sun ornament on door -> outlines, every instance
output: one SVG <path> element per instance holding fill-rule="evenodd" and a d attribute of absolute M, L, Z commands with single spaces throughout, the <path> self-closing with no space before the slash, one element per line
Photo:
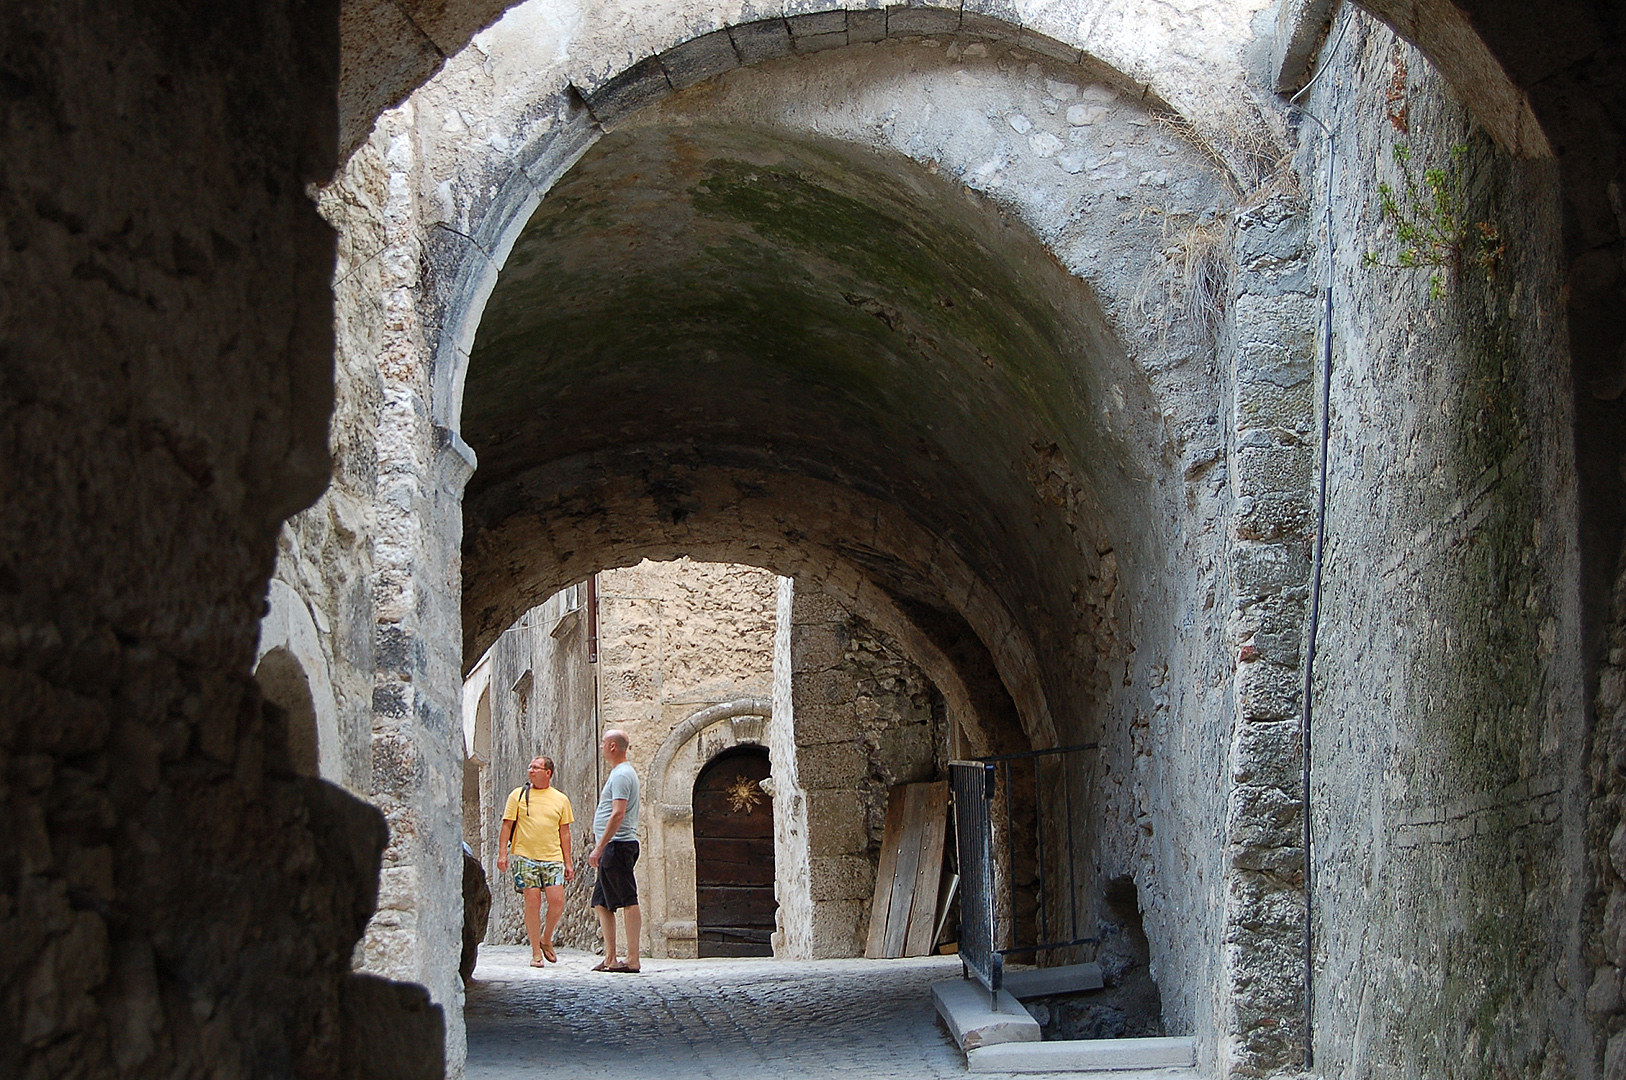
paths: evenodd
<path fill-rule="evenodd" d="M 750 814 L 757 805 L 764 801 L 759 785 L 742 774 L 737 774 L 735 783 L 728 788 L 726 793 L 732 809 L 736 813 Z"/>

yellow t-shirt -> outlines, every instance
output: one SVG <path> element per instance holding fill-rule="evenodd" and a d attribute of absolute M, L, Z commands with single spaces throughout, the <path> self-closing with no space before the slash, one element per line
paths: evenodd
<path fill-rule="evenodd" d="M 528 793 L 528 801 L 522 797 L 523 788 L 516 788 L 509 796 L 502 819 L 515 821 L 510 848 L 512 853 L 538 861 L 563 862 L 559 833 L 560 826 L 574 822 L 570 800 L 556 788 L 550 787 L 545 789 L 532 788 Z"/>

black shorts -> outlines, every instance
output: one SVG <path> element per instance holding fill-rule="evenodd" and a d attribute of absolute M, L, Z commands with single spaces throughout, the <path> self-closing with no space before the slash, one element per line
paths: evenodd
<path fill-rule="evenodd" d="M 591 902 L 593 907 L 602 907 L 612 911 L 638 904 L 637 888 L 633 870 L 641 852 L 638 841 L 612 841 L 607 844 L 601 857 Z"/>

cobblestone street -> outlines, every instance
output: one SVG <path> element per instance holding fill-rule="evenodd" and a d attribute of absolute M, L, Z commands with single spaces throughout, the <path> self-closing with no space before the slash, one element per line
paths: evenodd
<path fill-rule="evenodd" d="M 929 989 L 931 982 L 959 975 L 959 961 L 952 957 L 878 961 L 846 960 L 796 962 L 765 959 L 645 960 L 641 975 L 591 972 L 596 956 L 561 949 L 560 964 L 532 970 L 525 946 L 482 946 L 475 982 L 467 998 L 468 1080 L 516 1080 L 523 1076 L 656 1080 L 660 1078 L 814 1078 L 863 1077 L 868 1080 L 966 1077 L 965 1061 L 936 1020 Z"/>

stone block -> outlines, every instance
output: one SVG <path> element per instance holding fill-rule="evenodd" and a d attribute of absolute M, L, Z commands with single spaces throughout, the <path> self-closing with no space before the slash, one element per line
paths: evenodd
<path fill-rule="evenodd" d="M 1227 829 L 1232 843 L 1250 843 L 1297 844 L 1302 838 L 1302 804 L 1298 796 L 1301 774 L 1292 774 L 1290 787 L 1286 789 L 1256 784 L 1236 784 L 1228 796 Z"/>
<path fill-rule="evenodd" d="M 847 790 L 855 790 L 867 771 L 868 760 L 865 748 L 855 738 L 848 741 L 799 746 L 797 753 L 797 773 L 802 786 L 808 790 L 837 788 Z"/>
<path fill-rule="evenodd" d="M 1013 1042 L 1039 1043 L 1041 1036 L 1039 1025 L 1010 992 L 1002 990 L 993 996 L 979 983 L 961 978 L 931 984 L 934 1006 L 958 1046 L 969 1053 L 981 1047 Z"/>
<path fill-rule="evenodd" d="M 810 673 L 840 666 L 850 638 L 844 620 L 829 624 L 798 625 L 792 628 L 791 653 L 791 665 L 794 673 Z"/>
<path fill-rule="evenodd" d="M 1585 999 L 1587 1011 L 1595 1016 L 1605 1016 L 1621 1011 L 1622 1001 L 1620 971 L 1612 965 L 1606 964 L 1598 967 Z"/>
<path fill-rule="evenodd" d="M 832 703 L 799 701 L 795 704 L 793 718 L 793 733 L 796 744 L 802 746 L 840 742 L 854 738 L 858 728 L 854 707 L 851 701 Z"/>
<path fill-rule="evenodd" d="M 1028 49 L 1041 55 L 1070 64 L 1078 64 L 1082 57 L 1081 50 L 1049 36 L 1025 27 L 1019 32 L 1018 43 L 1022 48 Z"/>
<path fill-rule="evenodd" d="M 1290 95 L 1303 88 L 1311 78 L 1315 62 L 1328 31 L 1336 4 L 1335 0 L 1278 0 L 1272 32 L 1269 69 L 1272 86 L 1277 94 Z"/>
<path fill-rule="evenodd" d="M 418 305 L 427 338 L 437 344 L 437 351 L 448 359 L 471 348 L 478 320 L 460 317 L 475 297 L 496 278 L 497 268 L 484 250 L 457 229 L 437 225 L 424 231 L 418 259 L 422 269 L 422 297 Z M 437 396 L 450 396 L 448 379 L 454 363 L 438 363 L 436 372 Z"/>
<path fill-rule="evenodd" d="M 1231 866 L 1237 869 L 1269 874 L 1297 887 L 1304 881 L 1304 853 L 1302 847 L 1286 846 L 1276 846 L 1265 844 L 1239 844 L 1229 849 L 1228 858 Z"/>
<path fill-rule="evenodd" d="M 784 19 L 777 18 L 730 27 L 727 31 L 731 38 L 741 63 L 748 65 L 788 55 L 792 50 L 790 31 Z"/>
<path fill-rule="evenodd" d="M 930 725 L 925 723 L 911 723 L 899 724 L 895 723 L 880 733 L 878 755 L 885 779 L 890 783 L 907 783 L 930 779 L 933 766 L 933 737 Z"/>
<path fill-rule="evenodd" d="M 561 92 L 543 102 L 549 113 L 565 118 L 551 127 L 545 137 L 533 139 L 517 149 L 515 160 L 525 171 L 539 191 L 547 191 L 581 156 L 601 134 L 590 112 L 576 95 Z"/>
<path fill-rule="evenodd" d="M 867 939 L 869 905 L 867 900 L 839 900 L 818 902 L 813 904 L 810 957 L 814 959 L 848 958 L 862 956 Z"/>
<path fill-rule="evenodd" d="M 692 919 L 679 919 L 677 920 L 668 920 L 664 925 L 663 931 L 669 942 L 677 940 L 698 940 L 698 929 L 696 921 Z"/>
<path fill-rule="evenodd" d="M 1276 664 L 1288 668 L 1297 668 L 1300 661 L 1300 645 L 1302 637 L 1300 626 L 1296 623 L 1283 627 L 1255 632 L 1252 643 L 1259 661 Z"/>
<path fill-rule="evenodd" d="M 847 33 L 843 31 L 819 35 L 811 35 L 793 38 L 794 45 L 798 53 L 810 53 L 844 47 L 849 43 Z"/>
<path fill-rule="evenodd" d="M 346 155 L 366 139 L 380 111 L 396 103 L 392 100 L 399 88 L 418 86 L 441 66 L 442 56 L 429 39 L 415 27 L 400 5 L 390 0 L 348 0 L 339 7 L 340 34 L 343 42 L 345 77 L 340 81 L 338 103 L 341 150 Z"/>
<path fill-rule="evenodd" d="M 680 90 L 726 71 L 740 66 L 740 58 L 728 33 L 723 30 L 692 39 L 660 55 L 659 59 L 673 88 Z"/>
<path fill-rule="evenodd" d="M 962 7 L 960 32 L 998 41 L 1017 42 L 1021 36 L 1020 15 L 1012 0 L 968 0 Z"/>
<path fill-rule="evenodd" d="M 859 793 L 854 791 L 821 790 L 806 792 L 809 856 L 861 855 L 867 852 L 869 839 L 865 809 Z"/>
<path fill-rule="evenodd" d="M 1231 777 L 1236 784 L 1269 786 L 1285 790 L 1295 790 L 1302 781 L 1302 750 L 1299 721 L 1294 720 L 1265 723 L 1243 723 L 1238 725 L 1233 741 L 1231 761 Z"/>
<path fill-rule="evenodd" d="M 1242 269 L 1250 273 L 1256 272 L 1262 265 L 1301 261 L 1308 253 L 1308 231 L 1306 219 L 1300 214 L 1287 214 L 1259 212 L 1244 215 L 1238 219 L 1237 253 Z"/>
<path fill-rule="evenodd" d="M 799 713 L 804 702 L 814 705 L 828 705 L 847 704 L 853 702 L 857 695 L 853 673 L 845 668 L 820 670 L 793 676 L 793 708 Z"/>
<path fill-rule="evenodd" d="M 1307 487 L 1296 491 L 1268 491 L 1239 498 L 1236 503 L 1232 529 L 1237 539 L 1247 541 L 1274 542 L 1305 537 L 1313 531 L 1313 490 Z"/>
<path fill-rule="evenodd" d="M 1234 589 L 1240 598 L 1273 596 L 1285 588 L 1302 587 L 1308 578 L 1309 553 L 1305 544 L 1291 544 L 1240 542 L 1232 549 L 1230 562 Z"/>
<path fill-rule="evenodd" d="M 1233 325 L 1237 328 L 1234 361 L 1238 382 L 1268 382 L 1280 386 L 1293 386 L 1312 378 L 1320 313 L 1314 298 L 1301 295 L 1268 296 L 1244 292 L 1235 300 Z"/>
<path fill-rule="evenodd" d="M 810 896 L 816 902 L 852 900 L 868 902 L 873 896 L 875 870 L 867 857 L 850 855 L 838 856 L 818 856 L 809 858 Z"/>
<path fill-rule="evenodd" d="M 1235 683 L 1238 710 L 1242 719 L 1252 721 L 1282 721 L 1295 719 L 1299 714 L 1302 688 L 1302 677 L 1298 669 L 1262 662 L 1242 663 L 1236 672 Z"/>
<path fill-rule="evenodd" d="M 586 97 L 587 104 L 595 119 L 603 126 L 608 126 L 638 110 L 668 95 L 673 88 L 658 57 L 649 57 L 612 79 Z"/>
<path fill-rule="evenodd" d="M 1604 1056 L 1603 1077 L 1607 1080 L 1620 1080 L 1626 1076 L 1626 1030 L 1611 1036 L 1607 1044 Z"/>
<path fill-rule="evenodd" d="M 444 1074 L 444 1021 L 441 1008 L 431 1003 L 424 986 L 359 974 L 350 974 L 340 985 L 340 997 L 345 1067 L 343 1075 L 361 1080 L 441 1080 Z"/>
<path fill-rule="evenodd" d="M 1236 382 L 1236 425 L 1240 432 L 1252 428 L 1282 428 L 1302 436 L 1309 436 L 1315 423 L 1315 389 L 1311 368 L 1305 368 L 1300 378 L 1291 385 L 1279 385 L 1274 382 L 1256 381 Z"/>
<path fill-rule="evenodd" d="M 1020 1000 L 1062 994 L 1069 994 L 1099 989 L 1105 985 L 1100 964 L 1090 962 L 1021 971 L 1005 971 L 1001 986 Z"/>
<path fill-rule="evenodd" d="M 1240 445 L 1232 456 L 1234 489 L 1238 496 L 1255 496 L 1284 491 L 1302 492 L 1311 487 L 1314 479 L 1315 457 L 1311 446 L 1300 443 L 1288 443 L 1272 440 L 1262 445 Z"/>
<path fill-rule="evenodd" d="M 1171 1076 L 1160 1070 L 1186 1070 L 1195 1063 L 1195 1040 L 1190 1037 L 1164 1037 L 1034 1042 L 1007 1042 L 967 1051 L 968 1071 L 975 1073 L 1031 1073 L 1116 1072 L 1122 1074 L 1129 1070 L 1159 1070 L 1158 1076 L 1178 1080 L 1179 1072 Z"/>
<path fill-rule="evenodd" d="M 786 21 L 794 42 L 800 47 L 800 39 L 810 37 L 821 37 L 837 33 L 845 35 L 847 28 L 847 12 L 843 10 L 833 10 L 807 13 L 788 16 Z"/>
<path fill-rule="evenodd" d="M 1603 920 L 1603 940 L 1610 957 L 1617 966 L 1626 966 L 1626 889 L 1617 888 L 1612 890 L 1606 903 Z"/>
<path fill-rule="evenodd" d="M 1242 868 L 1226 877 L 1227 907 L 1231 915 L 1227 922 L 1224 935 L 1225 944 L 1260 950 L 1260 960 L 1269 959 L 1266 950 L 1293 955 L 1295 943 L 1302 944 L 1303 892 L 1274 876 Z"/>
<path fill-rule="evenodd" d="M 853 44 L 883 40 L 886 35 L 886 12 L 882 10 L 848 11 L 847 28 L 848 42 Z"/>
<path fill-rule="evenodd" d="M 886 30 L 888 36 L 905 36 L 947 34 L 956 32 L 959 28 L 961 15 L 958 0 L 940 6 L 925 0 L 914 0 L 906 6 L 888 8 Z"/>

